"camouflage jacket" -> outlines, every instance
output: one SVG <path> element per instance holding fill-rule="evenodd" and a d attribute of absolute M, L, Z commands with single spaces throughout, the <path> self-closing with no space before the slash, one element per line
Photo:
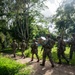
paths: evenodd
<path fill-rule="evenodd" d="M 37 42 L 33 42 L 31 45 L 31 49 L 34 50 L 36 49 L 37 51 L 37 47 L 38 47 L 36 43 Z"/>
<path fill-rule="evenodd" d="M 43 45 L 43 47 L 48 49 L 52 49 L 55 43 L 51 38 L 48 38 Z"/>
<path fill-rule="evenodd" d="M 21 49 L 24 50 L 26 49 L 26 43 L 24 41 L 21 45 Z"/>
<path fill-rule="evenodd" d="M 16 49 L 18 46 L 19 45 L 15 42 L 14 41 L 11 45 L 12 49 Z"/>
<path fill-rule="evenodd" d="M 65 51 L 65 46 L 66 48 L 65 42 L 61 39 L 59 39 L 57 45 L 58 50 L 62 50 Z"/>

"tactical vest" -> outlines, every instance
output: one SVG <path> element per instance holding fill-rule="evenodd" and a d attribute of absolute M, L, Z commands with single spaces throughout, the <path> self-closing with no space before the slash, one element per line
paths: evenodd
<path fill-rule="evenodd" d="M 36 43 L 32 43 L 31 48 L 33 49 L 37 49 L 37 47 Z"/>
<path fill-rule="evenodd" d="M 50 49 L 53 47 L 52 40 L 49 38 L 50 39 L 46 40 L 44 47 Z"/>

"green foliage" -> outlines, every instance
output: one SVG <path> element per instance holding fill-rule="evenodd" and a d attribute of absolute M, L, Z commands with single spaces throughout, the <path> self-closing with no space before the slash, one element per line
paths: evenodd
<path fill-rule="evenodd" d="M 0 55 L 0 75 L 29 75 L 30 72 L 27 67 L 25 66 L 27 65 L 23 65 L 18 63 L 11 59 L 4 57 Z M 25 69 L 27 68 L 27 70 Z"/>
<path fill-rule="evenodd" d="M 60 5 L 60 6 L 57 10 L 57 12 L 54 18 L 54 21 L 56 25 L 56 27 L 58 30 L 59 35 L 69 36 L 71 35 L 67 35 L 72 33 L 75 32 L 75 21 L 74 23 L 75 19 L 75 7 L 74 9 L 75 4 L 74 0 L 71 1 L 70 3 L 66 0 Z"/>
<path fill-rule="evenodd" d="M 12 38 L 11 37 L 9 33 L 7 31 L 5 35 L 3 32 L 0 32 L 0 49 L 3 49 L 7 47 L 7 45 L 8 47 L 10 43 Z"/>
<path fill-rule="evenodd" d="M 20 40 L 25 39 L 27 43 L 30 39 L 31 39 L 35 37 L 37 37 L 44 34 L 44 33 L 48 32 L 48 29 L 46 28 L 44 28 L 41 26 L 39 26 L 38 25 L 38 23 L 41 23 L 41 25 L 44 25 L 42 24 L 46 25 L 47 23 L 45 18 L 41 13 L 40 11 L 45 9 L 46 8 L 47 8 L 44 3 L 44 1 L 45 1 L 47 0 L 42 1 L 44 0 L 1 0 L 0 3 L 0 30 L 6 37 L 5 41 L 6 40 L 5 44 L 8 45 L 9 45 L 9 44 L 12 40 L 13 39 L 17 39 L 18 41 L 22 41 Z M 37 28 L 39 27 L 39 28 L 41 27 L 43 28 L 40 29 Z M 35 29 L 34 27 L 35 25 Z"/>
<path fill-rule="evenodd" d="M 0 51 L 4 46 L 4 44 L 6 37 L 1 31 L 0 33 Z"/>
<path fill-rule="evenodd" d="M 0 41 L 2 44 L 5 40 L 6 36 L 1 32 L 0 33 Z"/>

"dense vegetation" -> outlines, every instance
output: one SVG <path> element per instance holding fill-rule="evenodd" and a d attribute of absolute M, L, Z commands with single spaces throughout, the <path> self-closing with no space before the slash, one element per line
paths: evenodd
<path fill-rule="evenodd" d="M 65 39 L 69 39 L 71 38 L 71 34 L 74 33 L 75 33 L 75 1 L 73 0 L 64 0 L 62 4 L 61 2 L 59 9 L 58 7 L 56 14 L 52 16 L 49 18 L 43 17 L 45 16 L 41 14 L 41 10 L 43 10 L 48 7 L 43 3 L 47 0 L 0 0 L 0 52 L 6 53 L 9 54 L 11 53 L 12 55 L 12 49 L 11 51 L 10 45 L 14 38 L 15 40 L 16 38 L 18 45 L 22 40 L 23 38 L 26 42 L 28 46 L 30 46 L 30 42 L 31 44 L 33 38 L 37 38 L 43 36 L 47 36 L 45 35 L 50 33 L 50 32 L 48 28 L 48 24 L 51 23 L 53 25 L 55 25 L 55 29 L 58 30 L 55 32 L 56 34 L 51 33 L 51 36 L 54 40 L 59 35 L 63 37 Z M 25 65 L 20 64 L 11 59 L 4 57 L 0 55 L 0 75 L 27 75 L 31 72 L 30 71 L 28 68 L 26 71 L 27 66 Z M 54 47 L 52 50 L 52 55 L 54 62 L 58 62 L 57 53 L 57 47 Z M 31 57 L 31 51 L 30 47 L 28 47 L 30 48 L 25 51 L 25 55 L 28 57 Z M 73 59 L 69 61 L 71 65 L 75 65 L 75 54 L 74 52 Z M 42 59 L 42 55 L 41 46 L 37 49 L 39 50 L 38 53 L 40 59 Z M 66 50 L 65 53 L 67 58 L 69 58 L 69 49 L 71 48 L 67 47 L 66 46 Z M 17 55 L 21 56 L 21 51 L 18 49 L 16 52 Z M 65 62 L 63 59 L 62 61 L 65 63 Z"/>
<path fill-rule="evenodd" d="M 35 0 L 1 0 L 0 3 L 0 49 L 2 49 L 8 46 L 9 46 L 9 44 L 13 41 L 11 40 L 16 39 L 18 42 L 22 40 L 23 39 L 25 39 L 28 44 L 29 40 L 34 38 L 35 37 L 39 37 L 41 35 L 45 35 L 43 34 L 48 33 L 48 30 L 46 24 L 47 26 L 47 22 L 45 18 L 41 13 L 41 10 L 45 10 L 43 9 L 47 8 L 44 3 L 45 0 L 44 1 L 42 0 L 37 0 L 39 1 Z M 42 25 L 45 25 L 45 27 L 44 29 Z M 40 26 L 39 24 L 40 22 Z M 42 27 L 42 31 L 41 29 Z"/>
<path fill-rule="evenodd" d="M 30 73 L 30 69 L 24 64 L 17 63 L 16 61 L 2 56 L 0 54 L 0 75 L 29 75 Z"/>

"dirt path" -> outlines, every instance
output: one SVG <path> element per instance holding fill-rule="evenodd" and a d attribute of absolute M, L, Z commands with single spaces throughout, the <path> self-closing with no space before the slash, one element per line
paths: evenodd
<path fill-rule="evenodd" d="M 75 75 L 75 66 L 65 65 L 61 65 L 55 64 L 55 66 L 56 67 L 52 68 L 50 63 L 48 62 L 50 61 L 46 61 L 46 63 L 45 67 L 40 66 L 41 61 L 41 59 L 39 63 L 35 61 L 37 61 L 35 58 L 33 62 L 29 61 L 32 60 L 30 58 L 26 58 L 24 59 L 19 56 L 18 56 L 15 58 L 14 59 L 12 55 L 5 55 L 8 57 L 12 58 L 18 62 L 23 64 L 27 63 L 28 66 L 32 67 L 32 71 L 33 70 L 31 74 L 32 75 Z"/>

